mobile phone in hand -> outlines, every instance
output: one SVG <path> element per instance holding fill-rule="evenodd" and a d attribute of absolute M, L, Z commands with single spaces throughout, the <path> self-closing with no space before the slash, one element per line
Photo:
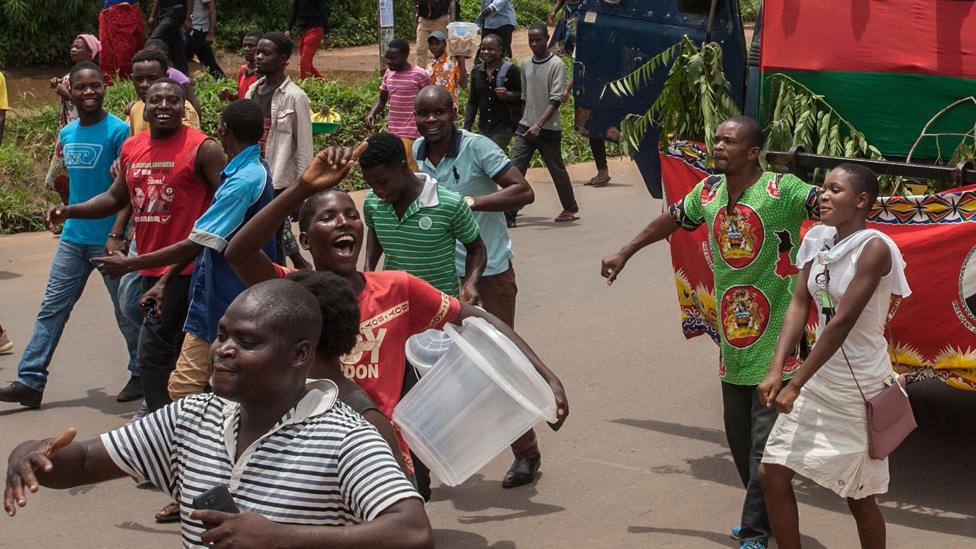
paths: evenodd
<path fill-rule="evenodd" d="M 226 485 L 219 485 L 210 489 L 193 499 L 192 504 L 194 509 L 199 510 L 213 510 L 227 513 L 236 514 L 241 513 Z M 204 523 L 205 527 L 209 529 L 215 525 Z"/>
<path fill-rule="evenodd" d="M 156 319 L 158 316 L 158 303 L 156 299 L 152 298 L 148 298 L 139 304 L 145 311 L 145 315 L 147 319 L 152 320 Z"/>

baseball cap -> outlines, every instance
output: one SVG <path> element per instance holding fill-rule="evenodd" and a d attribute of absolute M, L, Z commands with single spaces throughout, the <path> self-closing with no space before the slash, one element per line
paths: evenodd
<path fill-rule="evenodd" d="M 435 32 L 431 32 L 428 38 L 428 42 L 432 39 L 436 39 L 443 42 L 446 42 L 446 38 L 445 34 L 441 31 L 433 31 Z"/>

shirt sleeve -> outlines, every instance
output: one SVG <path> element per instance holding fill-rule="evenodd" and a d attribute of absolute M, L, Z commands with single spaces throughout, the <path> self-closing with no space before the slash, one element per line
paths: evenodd
<path fill-rule="evenodd" d="M 553 58 L 558 64 L 554 63 L 554 66 L 550 73 L 550 83 L 549 87 L 550 91 L 549 102 L 558 106 L 562 104 L 563 99 L 566 89 L 566 68 L 561 58 L 554 56 Z M 557 112 L 556 118 L 559 117 Z"/>
<path fill-rule="evenodd" d="M 388 82 L 391 72 L 388 68 L 384 73 L 381 80 L 380 91 L 389 93 L 390 89 L 389 88 Z"/>
<path fill-rule="evenodd" d="M 373 195 L 372 191 L 368 191 L 363 204 L 363 221 L 366 226 L 371 229 L 373 228 L 373 211 L 375 207 L 375 203 L 379 200 Z"/>
<path fill-rule="evenodd" d="M 476 158 L 479 168 L 489 177 L 493 179 L 504 173 L 513 163 L 501 148 L 488 138 L 482 138 L 478 140 L 478 148 Z"/>
<path fill-rule="evenodd" d="M 456 239 L 465 244 L 470 244 L 479 236 L 479 227 L 471 211 L 464 199 L 460 200 L 452 221 L 452 231 Z"/>
<path fill-rule="evenodd" d="M 701 195 L 705 185 L 706 180 L 702 180 L 683 198 L 668 207 L 668 212 L 673 221 L 680 225 L 684 230 L 693 230 L 700 226 L 704 221 L 704 212 L 701 200 Z"/>
<path fill-rule="evenodd" d="M 236 180 L 232 178 L 224 182 L 218 189 L 212 203 L 196 222 L 189 236 L 189 240 L 198 244 L 212 249 L 218 252 L 223 252 L 228 244 L 228 240 L 238 228 L 242 225 L 248 209 L 254 202 L 256 197 L 253 189 L 249 189 L 246 181 Z"/>
<path fill-rule="evenodd" d="M 456 321 L 460 313 L 461 304 L 458 300 L 438 290 L 425 281 L 408 273 L 404 273 L 407 279 L 410 308 L 410 321 L 412 333 L 419 333 L 429 329 L 442 329 L 447 323 Z"/>
<path fill-rule="evenodd" d="M 196 111 L 191 104 L 187 101 L 184 106 L 185 112 L 184 114 L 183 125 L 199 130 L 200 130 L 200 120 L 198 115 Z"/>
<path fill-rule="evenodd" d="M 297 170 L 297 175 L 300 177 L 311 162 L 313 155 L 313 137 L 311 121 L 311 111 L 309 97 L 299 89 L 300 93 L 297 94 L 295 106 L 296 122 L 297 127 L 295 130 L 295 159 Z M 293 182 L 286 182 L 289 185 Z"/>
<path fill-rule="evenodd" d="M 338 474 L 341 493 L 346 503 L 356 516 L 365 521 L 372 521 L 382 512 L 399 501 L 420 497 L 395 460 L 388 444 L 372 426 L 362 425 L 350 431 L 343 439 L 339 453 Z"/>
<path fill-rule="evenodd" d="M 520 91 L 521 99 L 523 102 L 527 100 L 526 89 L 527 91 L 526 73 L 525 69 L 520 67 L 520 79 L 521 89 Z"/>
<path fill-rule="evenodd" d="M 802 215 L 801 219 L 816 220 L 820 220 L 820 215 L 819 202 L 821 191 L 819 187 L 808 184 L 799 178 L 791 174 L 783 175 L 783 182 L 781 186 L 789 185 L 794 202 L 794 206 L 799 212 L 802 207 Z"/>
<path fill-rule="evenodd" d="M 187 399 L 183 399 L 158 410 L 138 421 L 111 432 L 101 435 L 101 441 L 113 462 L 126 473 L 140 481 L 148 481 L 174 498 L 178 498 L 176 449 L 177 445 L 175 436 L 178 419 L 184 408 Z"/>

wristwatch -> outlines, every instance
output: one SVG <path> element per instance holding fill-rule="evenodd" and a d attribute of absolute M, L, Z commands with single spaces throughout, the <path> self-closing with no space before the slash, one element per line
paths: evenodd
<path fill-rule="evenodd" d="M 473 208 L 475 204 L 475 200 L 473 197 L 469 196 L 465 196 L 464 199 L 469 208 Z"/>

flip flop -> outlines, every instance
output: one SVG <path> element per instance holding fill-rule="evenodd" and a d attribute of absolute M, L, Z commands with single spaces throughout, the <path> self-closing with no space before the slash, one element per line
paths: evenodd
<path fill-rule="evenodd" d="M 570 212 L 563 212 L 553 220 L 558 223 L 571 222 L 580 218 L 574 213 Z"/>
<path fill-rule="evenodd" d="M 612 178 L 611 176 L 598 176 L 600 175 L 592 177 L 588 182 L 584 183 L 584 186 L 603 187 L 608 185 Z"/>
<path fill-rule="evenodd" d="M 170 503 L 164 507 L 154 515 L 155 521 L 160 524 L 175 523 L 181 521 L 179 506 L 174 503 Z"/>

